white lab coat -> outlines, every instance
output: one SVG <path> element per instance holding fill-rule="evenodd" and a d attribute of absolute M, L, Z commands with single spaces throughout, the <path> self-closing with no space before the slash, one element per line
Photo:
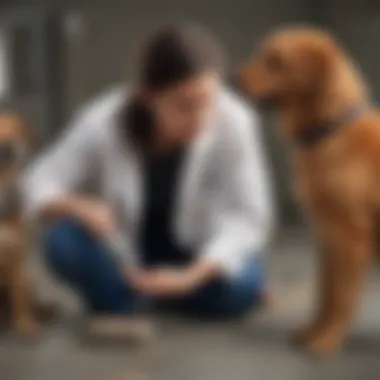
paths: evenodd
<path fill-rule="evenodd" d="M 224 88 L 217 96 L 214 113 L 204 131 L 189 149 L 180 177 L 172 228 L 178 242 L 198 256 L 217 261 L 226 275 L 236 275 L 253 255 L 263 252 L 271 231 L 272 221 L 272 200 L 268 177 L 268 171 L 263 154 L 263 143 L 260 135 L 258 117 L 238 97 Z M 118 236 L 122 236 L 128 258 L 138 262 L 136 238 L 143 207 L 141 163 L 132 146 L 120 139 L 118 125 L 119 110 L 129 95 L 126 89 L 116 89 L 97 99 L 79 113 L 60 139 L 27 170 L 24 183 L 26 217 L 33 219 L 42 207 L 59 196 L 72 192 L 85 181 L 87 177 L 96 174 L 101 194 L 114 210 L 118 223 Z"/>

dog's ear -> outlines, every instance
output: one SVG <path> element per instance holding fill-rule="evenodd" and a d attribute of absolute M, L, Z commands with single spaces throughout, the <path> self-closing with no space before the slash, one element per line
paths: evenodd
<path fill-rule="evenodd" d="M 327 86 L 333 66 L 334 52 L 330 49 L 326 47 L 322 49 L 310 47 L 310 49 L 305 50 L 300 56 L 295 75 L 298 86 L 301 90 L 303 92 L 307 94 L 315 94 Z"/>

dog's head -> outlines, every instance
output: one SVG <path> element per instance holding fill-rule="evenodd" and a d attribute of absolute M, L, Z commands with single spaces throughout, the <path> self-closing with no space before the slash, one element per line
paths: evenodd
<path fill-rule="evenodd" d="M 11 169 L 23 165 L 34 144 L 34 139 L 29 126 L 25 120 L 19 115 L 7 114 L 0 114 L 0 175 L 5 172 L 7 172 Z"/>
<path fill-rule="evenodd" d="M 292 99 L 299 99 L 315 95 L 326 86 L 326 84 L 333 72 L 332 68 L 339 58 L 340 50 L 331 36 L 324 32 L 313 28 L 293 28 L 279 31 L 269 36 L 264 42 L 261 48 L 253 58 L 242 70 L 239 76 L 239 87 L 255 101 L 279 105 Z"/>

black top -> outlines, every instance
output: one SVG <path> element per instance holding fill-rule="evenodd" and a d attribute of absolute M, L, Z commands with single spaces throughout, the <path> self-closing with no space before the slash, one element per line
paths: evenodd
<path fill-rule="evenodd" d="M 178 245 L 173 235 L 172 226 L 172 220 L 174 215 L 178 189 L 178 181 L 185 153 L 184 149 L 179 149 L 156 157 L 146 157 L 144 168 L 144 212 L 140 232 L 140 242 L 142 261 L 146 266 L 152 266 L 165 264 L 176 265 L 186 264 L 190 259 L 190 254 Z"/>

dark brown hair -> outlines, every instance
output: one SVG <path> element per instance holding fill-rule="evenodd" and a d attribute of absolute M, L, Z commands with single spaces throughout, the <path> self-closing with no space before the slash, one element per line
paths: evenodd
<path fill-rule="evenodd" d="M 138 86 L 144 90 L 151 91 L 160 91 L 209 70 L 221 71 L 223 64 L 222 54 L 218 44 L 214 40 L 203 28 L 195 25 L 186 25 L 182 26 L 171 26 L 160 29 L 148 42 L 141 57 L 138 75 Z M 129 100 L 123 112 L 123 126 L 124 132 L 138 148 L 145 150 L 151 146 L 154 135 L 154 122 L 151 111 L 141 99 L 136 96 Z"/>

